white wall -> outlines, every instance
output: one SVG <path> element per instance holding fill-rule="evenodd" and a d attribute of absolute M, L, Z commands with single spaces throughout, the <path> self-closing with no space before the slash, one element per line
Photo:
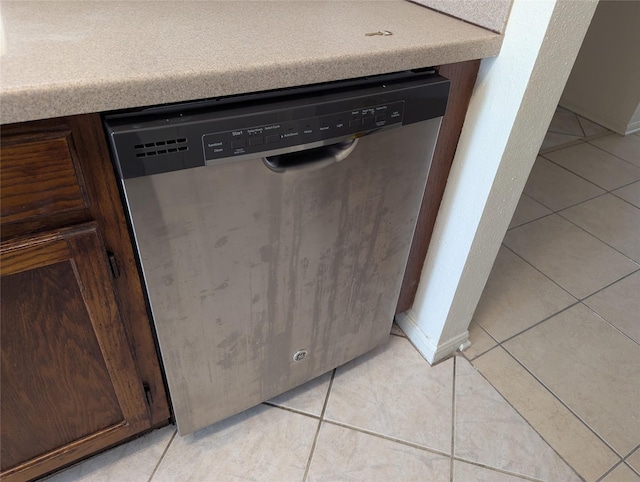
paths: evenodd
<path fill-rule="evenodd" d="M 483 60 L 436 223 L 413 307 L 397 317 L 397 322 L 430 363 L 436 362 L 468 342 L 468 327 L 501 243 L 595 8 L 598 0 L 515 0 L 506 28 L 503 46 L 499 57 Z"/>
<path fill-rule="evenodd" d="M 637 111 L 640 107 L 640 1 L 620 1 L 602 0 L 597 8 L 560 101 L 561 105 L 610 129 L 623 135 L 640 129 L 640 115 Z"/>

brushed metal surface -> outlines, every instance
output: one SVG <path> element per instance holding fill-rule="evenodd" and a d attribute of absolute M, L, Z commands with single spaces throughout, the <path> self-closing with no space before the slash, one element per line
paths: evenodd
<path fill-rule="evenodd" d="M 184 435 L 271 398 L 348 361 L 384 342 L 388 337 L 440 122 L 439 118 L 363 137 L 346 160 L 317 169 L 277 173 L 267 169 L 261 158 L 129 179 L 124 183 L 179 432 Z M 305 358 L 294 362 L 295 352 L 307 350 Z"/>

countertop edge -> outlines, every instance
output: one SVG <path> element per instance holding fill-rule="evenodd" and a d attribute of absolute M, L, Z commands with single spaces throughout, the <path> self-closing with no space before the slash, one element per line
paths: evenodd
<path fill-rule="evenodd" d="M 168 77 L 153 79 L 127 80 L 120 82 L 52 85 L 45 89 L 26 89 L 0 92 L 0 124 L 6 124 L 73 115 L 187 101 L 326 82 L 473 60 L 495 56 L 499 53 L 503 37 L 497 34 L 494 38 L 466 46 L 462 44 L 451 46 L 409 50 L 403 52 L 401 61 L 397 53 L 375 54 L 369 58 L 360 56 L 357 60 L 359 65 L 354 66 L 353 59 L 347 56 L 339 61 L 342 67 L 333 60 L 322 60 L 309 64 L 272 65 L 254 69 L 210 72 L 197 74 L 187 73 L 181 77 Z M 304 70 L 304 77 L 295 73 L 300 70 Z M 177 90 L 175 84 L 180 84 L 181 88 Z M 242 82 L 238 83 L 238 77 L 242 77 Z"/>

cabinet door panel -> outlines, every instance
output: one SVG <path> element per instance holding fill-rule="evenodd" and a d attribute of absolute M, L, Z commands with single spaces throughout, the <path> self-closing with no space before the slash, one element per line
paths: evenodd
<path fill-rule="evenodd" d="M 124 332 L 114 296 L 104 251 L 94 223 L 88 223 L 75 228 L 57 231 L 34 238 L 3 243 L 0 249 L 1 277 L 1 351 L 0 406 L 2 475 L 21 480 L 71 461 L 100 447 L 109 445 L 151 426 L 144 394 Z"/>
<path fill-rule="evenodd" d="M 26 141 L 19 137 L 4 136 L 1 149 L 2 167 L 2 176 L 0 180 L 1 213 L 0 217 L 3 223 L 10 223 L 70 211 L 83 209 L 88 207 L 71 146 L 69 131 L 61 131 L 56 137 L 50 138 L 51 134 Z"/>
<path fill-rule="evenodd" d="M 71 261 L 58 263 L 2 277 L 1 339 L 3 344 L 2 357 L 2 411 L 0 415 L 3 436 L 0 456 L 4 469 L 45 453 L 53 447 L 58 447 L 120 422 L 123 417 L 94 332 L 87 320 L 89 315 L 83 301 Z"/>

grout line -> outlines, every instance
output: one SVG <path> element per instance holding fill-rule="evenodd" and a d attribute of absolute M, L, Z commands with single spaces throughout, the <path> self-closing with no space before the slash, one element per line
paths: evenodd
<path fill-rule="evenodd" d="M 618 188 L 617 188 L 609 193 L 610 194 L 630 205 L 636 208 L 640 209 L 640 207 L 637 206 L 631 202 L 623 198 L 618 194 L 614 191 L 616 191 L 623 188 L 640 182 L 640 180 L 639 180 Z"/>
<path fill-rule="evenodd" d="M 500 347 L 500 343 L 495 343 L 497 344 L 493 346 L 476 356 L 471 359 L 465 357 L 466 360 L 473 365 L 473 363 L 472 362 L 485 355 L 497 348 Z"/>
<path fill-rule="evenodd" d="M 327 408 L 330 395 L 335 377 L 336 376 L 337 368 L 333 370 L 325 398 L 325 400 L 321 412 L 320 416 L 321 420 L 324 420 L 324 416 Z"/>
<path fill-rule="evenodd" d="M 502 245 L 508 250 L 515 255 L 542 275 L 577 301 L 581 300 L 571 293 L 565 288 L 551 278 L 545 273 L 522 256 L 503 242 Z"/>
<path fill-rule="evenodd" d="M 579 114 L 573 113 L 578 124 L 583 135 L 582 134 L 582 139 L 586 138 L 587 136 L 584 128 L 582 124 L 582 122 L 580 122 L 580 116 L 578 115 Z"/>
<path fill-rule="evenodd" d="M 524 329 L 518 333 L 510 336 L 501 341 L 499 341 L 497 346 L 501 346 L 511 340 L 529 331 L 545 322 L 558 315 L 582 303 L 578 300 L 575 302 L 556 312 L 539 321 L 528 327 Z"/>
<path fill-rule="evenodd" d="M 608 475 L 621 465 L 625 464 L 621 458 L 618 462 L 614 463 L 612 467 L 610 468 L 596 480 L 596 482 L 600 482 L 604 480 Z"/>
<path fill-rule="evenodd" d="M 544 159 L 574 175 L 589 183 L 594 185 L 599 188 L 603 190 L 607 193 L 611 193 L 616 190 L 633 184 L 639 180 L 629 181 L 628 183 L 620 185 L 610 189 L 604 187 L 589 179 L 585 177 L 581 174 L 570 169 L 562 165 L 550 158 L 546 157 L 546 153 L 544 154 L 540 154 L 537 156 L 545 158 Z M 635 164 L 630 163 L 619 158 L 619 160 L 626 162 L 632 166 L 638 168 Z M 567 209 L 573 205 L 567 207 L 553 212 L 557 212 L 561 210 Z M 576 205 L 582 203 L 586 201 L 582 201 L 574 205 Z M 606 151 L 602 151 L 608 154 L 611 154 Z M 596 196 L 597 198 L 603 194 Z M 548 206 L 544 206 L 550 208 Z"/>
<path fill-rule="evenodd" d="M 627 182 L 629 183 L 623 184 L 608 191 L 609 193 L 614 194 L 615 191 L 632 185 L 640 181 L 640 179 L 636 179 L 638 180 Z"/>
<path fill-rule="evenodd" d="M 621 160 L 628 164 L 629 164 L 635 167 L 639 167 L 637 165 L 619 156 L 618 155 L 608 151 L 597 145 L 593 144 L 592 145 L 590 141 L 587 141 L 588 144 L 598 149 L 603 152 L 604 152 Z M 611 132 L 613 133 L 611 134 L 615 134 L 622 138 L 625 136 L 620 136 L 619 134 Z M 604 137 L 606 136 L 602 136 L 600 137 Z M 596 139 L 591 139 L 594 140 Z"/>
<path fill-rule="evenodd" d="M 580 302 L 583 302 L 590 297 L 601 292 L 602 291 L 610 287 L 620 281 L 628 277 L 637 273 L 640 271 L 640 266 L 639 264 L 638 268 L 631 272 L 608 284 L 588 295 L 583 298 L 579 299 Z"/>
<path fill-rule="evenodd" d="M 450 453 L 451 451 L 450 460 L 450 482 L 454 482 L 454 456 L 455 446 L 456 424 L 456 384 L 457 362 L 457 357 L 453 357 L 452 378 L 452 413 L 451 438 Z"/>
<path fill-rule="evenodd" d="M 603 240 L 583 227 L 562 215 L 561 211 L 556 213 L 556 214 L 566 221 L 577 227 L 589 235 L 596 239 L 610 248 L 636 264 L 640 269 L 640 264 L 636 261 L 629 257 L 629 256 L 607 242 Z M 608 192 L 604 195 L 609 194 Z"/>
<path fill-rule="evenodd" d="M 483 327 L 478 323 L 476 321 L 476 325 L 488 336 L 496 343 L 492 346 L 488 348 L 482 352 L 470 358 L 467 356 L 466 351 L 458 352 L 459 353 L 466 359 L 470 362 L 478 358 L 491 350 L 500 344 L 500 342 Z"/>
<path fill-rule="evenodd" d="M 590 311 L 611 327 L 622 335 L 627 338 L 635 344 L 640 346 L 640 342 L 637 341 L 630 336 L 625 333 L 619 328 L 609 321 L 583 301 L 581 303 L 586 309 Z"/>
<path fill-rule="evenodd" d="M 298 409 L 281 405 L 274 404 L 274 402 L 266 401 L 261 404 L 264 405 L 283 410 L 308 417 L 313 419 L 320 420 L 320 416 L 305 412 Z"/>
<path fill-rule="evenodd" d="M 555 209 L 552 207 L 546 204 L 541 200 L 534 197 L 533 195 L 525 193 L 523 189 L 522 195 L 523 193 L 544 207 L 551 211 L 551 213 L 546 214 L 530 221 L 521 224 L 512 228 L 508 228 L 507 231 L 517 228 L 524 225 L 529 224 L 543 218 L 548 217 L 554 214 L 558 214 L 559 212 L 579 205 L 598 198 L 610 193 L 610 192 L 603 189 L 598 186 L 595 186 L 604 191 L 604 192 L 567 206 L 565 206 L 559 209 Z"/>
<path fill-rule="evenodd" d="M 318 425 L 314 437 L 305 469 L 302 480 L 304 482 L 307 480 L 312 460 L 314 454 L 318 439 L 320 430 L 322 425 L 322 420 L 318 420 Z"/>
<path fill-rule="evenodd" d="M 546 155 L 541 155 L 544 159 L 562 169 L 586 182 L 587 182 L 602 190 L 603 190 L 607 192 L 609 191 L 605 188 L 586 178 L 583 175 L 579 174 L 547 157 L 544 156 Z"/>
<path fill-rule="evenodd" d="M 521 227 L 547 217 L 551 216 L 556 213 L 547 206 L 543 204 L 539 201 L 528 195 L 527 196 L 529 197 L 540 204 L 547 209 L 551 210 L 553 212 L 548 213 L 536 218 L 529 221 L 527 221 L 507 229 L 507 232 Z M 524 192 L 522 193 L 526 195 Z M 505 235 L 506 237 L 506 232 Z"/>
<path fill-rule="evenodd" d="M 499 473 L 517 477 L 526 480 L 534 482 L 546 482 L 541 479 L 538 479 L 534 477 L 516 472 L 509 471 L 504 469 L 483 464 L 479 462 L 474 461 L 458 457 L 455 457 L 455 460 L 479 467 Z M 583 479 L 580 477 L 582 481 Z"/>
<path fill-rule="evenodd" d="M 537 154 L 538 156 L 553 152 L 585 143 L 584 138 L 579 138 L 563 143 L 548 147 L 544 149 L 541 148 Z"/>
<path fill-rule="evenodd" d="M 584 137 L 583 139 L 585 142 L 589 142 L 600 138 L 609 136 L 616 133 L 607 129 L 606 127 L 606 132 L 597 133 L 589 136 Z M 605 126 L 600 126 L 603 127 Z"/>
<path fill-rule="evenodd" d="M 628 461 L 628 459 L 638 451 L 640 450 L 640 445 L 638 445 L 638 446 L 630 451 L 623 459 L 624 463 L 634 472 L 638 475 L 640 476 L 640 470 L 638 470 L 632 466 L 631 465 Z"/>
<path fill-rule="evenodd" d="M 394 442 L 417 449 L 443 456 L 448 457 L 451 455 L 446 452 L 436 449 L 428 447 L 412 442 L 368 430 L 363 428 L 332 420 L 325 419 L 323 422 L 358 432 L 369 435 L 389 441 Z"/>
<path fill-rule="evenodd" d="M 177 434 L 177 429 L 174 429 L 173 435 L 172 435 L 163 452 L 160 457 L 151 474 L 149 477 L 148 482 L 151 482 L 157 471 L 168 450 L 171 445 Z"/>
<path fill-rule="evenodd" d="M 625 456 L 623 457 L 625 461 L 633 455 L 636 451 L 640 449 L 640 444 L 636 446 L 636 447 L 629 451 L 629 453 Z"/>
<path fill-rule="evenodd" d="M 596 431 L 579 415 L 539 378 L 506 347 L 502 347 L 513 360 L 518 364 L 542 386 L 553 397 L 574 416 L 591 432 L 608 447 L 612 450 L 613 453 L 619 457 L 623 456 Z M 478 370 L 487 381 L 493 386 L 487 377 Z M 520 412 L 507 400 L 507 401 L 520 415 Z M 547 442 L 547 444 L 555 450 L 556 449 Z M 543 440 L 547 440 L 539 434 Z M 529 422 L 525 417 L 521 415 L 523 418 Z M 571 467 L 574 468 L 570 464 L 566 463 Z"/>
<path fill-rule="evenodd" d="M 576 475 L 582 480 L 585 480 L 577 471 L 558 451 L 554 446 L 550 444 L 547 440 L 531 423 L 491 382 L 476 366 L 472 364 L 473 369 L 482 376 L 482 377 L 493 389 L 518 415 L 540 438 L 573 472 Z M 509 352 L 506 348 L 502 347 L 507 353 L 510 356 L 519 364 L 554 397 L 585 425 L 592 432 L 594 431 L 587 425 L 572 411 L 545 385 L 523 365 L 519 361 L 516 357 Z M 619 455 L 618 453 L 614 451 L 615 455 Z M 605 442 L 608 447 L 609 445 Z"/>
<path fill-rule="evenodd" d="M 302 481 L 303 482 L 307 480 L 311 464 L 317 443 L 318 438 L 319 434 L 323 421 L 329 398 L 336 372 L 336 369 L 333 369 L 331 377 L 320 416 L 318 419 L 318 424 L 316 432 L 313 440 Z"/>

